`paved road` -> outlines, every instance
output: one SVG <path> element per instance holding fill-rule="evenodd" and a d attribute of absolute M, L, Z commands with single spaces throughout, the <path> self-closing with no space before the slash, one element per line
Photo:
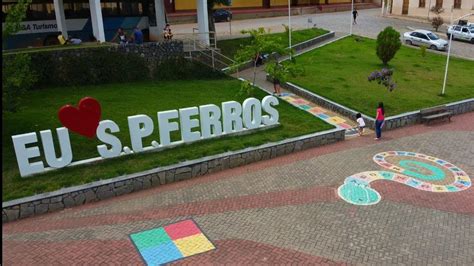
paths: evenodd
<path fill-rule="evenodd" d="M 358 24 L 353 26 L 353 33 L 358 35 L 375 38 L 379 32 L 388 26 L 392 26 L 402 33 L 410 30 L 406 27 L 433 30 L 429 23 L 392 18 L 380 17 L 380 9 L 359 10 Z M 315 25 L 319 27 L 342 33 L 348 33 L 351 21 L 350 12 L 336 12 L 334 13 L 311 14 L 298 16 L 292 16 L 292 27 L 301 29 L 312 26 L 307 23 L 310 17 Z M 273 17 L 269 18 L 242 20 L 232 21 L 232 34 L 236 36 L 240 35 L 240 31 L 244 29 L 263 27 L 270 29 L 273 32 L 280 32 L 284 31 L 282 24 L 288 24 L 288 17 Z M 453 41 L 451 53 L 455 55 L 474 59 L 474 44 L 457 41 Z M 220 38 L 229 38 L 229 23 L 216 23 L 216 30 Z M 175 33 L 189 33 L 191 28 L 196 27 L 196 24 L 183 24 L 173 26 Z M 445 31 L 445 27 L 443 27 L 438 34 L 442 38 L 446 38 Z"/>
<path fill-rule="evenodd" d="M 180 260 L 175 263 L 203 265 L 228 263 L 236 265 L 297 263 L 307 265 L 325 264 L 416 265 L 472 265 L 474 258 L 474 187 L 461 192 L 441 193 L 427 192 L 392 181 L 384 180 L 375 182 L 372 187 L 380 193 L 382 200 L 377 205 L 361 206 L 349 204 L 337 196 L 337 189 L 348 176 L 364 171 L 385 170 L 372 161 L 373 155 L 383 151 L 402 150 L 422 153 L 443 159 L 463 169 L 472 179 L 474 175 L 474 113 L 453 117 L 453 122 L 429 126 L 418 125 L 384 133 L 382 141 L 377 142 L 369 135 L 209 175 L 58 212 L 6 224 L 2 226 L 3 261 L 5 265 L 120 265 L 142 265 L 139 255 L 128 234 L 159 227 L 191 217 L 214 244 L 217 249 Z M 452 177 L 448 176 L 443 180 L 431 181 L 435 183 L 451 182 Z"/>

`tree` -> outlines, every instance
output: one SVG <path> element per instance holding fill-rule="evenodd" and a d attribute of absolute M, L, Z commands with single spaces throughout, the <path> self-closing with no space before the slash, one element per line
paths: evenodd
<path fill-rule="evenodd" d="M 433 6 L 430 10 L 431 12 L 436 14 L 436 18 L 435 16 L 431 21 L 431 23 L 436 32 L 439 28 L 442 24 L 443 26 L 444 21 L 440 14 L 444 12 L 444 9 L 438 6 Z"/>
<path fill-rule="evenodd" d="M 396 30 L 391 27 L 388 27 L 378 34 L 377 38 L 377 42 L 376 53 L 379 58 L 383 63 L 386 66 L 390 60 L 394 57 L 396 53 L 401 47 L 400 34 Z"/>
<path fill-rule="evenodd" d="M 26 90 L 31 88 L 37 82 L 37 76 L 31 68 L 31 58 L 29 54 L 23 54 L 19 53 L 9 60 L 3 60 L 2 83 L 2 112 L 6 111 L 15 112 L 19 106 L 19 101 Z M 5 19 L 5 23 L 2 29 L 2 34 L 3 40 L 2 45 L 4 48 L 7 37 L 21 30 L 21 23 L 26 17 L 26 12 L 31 1 L 32 0 L 19 0 L 8 12 Z"/>
<path fill-rule="evenodd" d="M 13 5 L 9 11 L 8 12 L 5 19 L 5 25 L 2 29 L 2 36 L 4 40 L 9 36 L 21 30 L 21 23 L 26 17 L 26 12 L 28 8 L 29 5 L 31 4 L 32 0 L 20 0 L 16 3 L 18 4 Z"/>
<path fill-rule="evenodd" d="M 234 69 L 238 69 L 239 66 L 251 60 L 253 61 L 254 69 L 254 74 L 253 83 L 255 83 L 257 62 L 256 57 L 262 55 L 267 54 L 271 55 L 275 53 L 281 55 L 287 54 L 292 51 L 285 49 L 285 44 L 282 44 L 281 38 L 272 37 L 264 36 L 270 32 L 261 27 L 257 29 L 245 30 L 241 31 L 242 34 L 250 34 L 251 41 L 250 44 L 243 47 L 238 50 L 234 58 L 235 62 L 233 66 Z"/>
<path fill-rule="evenodd" d="M 301 75 L 304 74 L 304 70 L 301 66 L 296 64 L 296 62 L 293 56 L 292 60 L 290 60 L 282 64 L 276 60 L 273 60 L 266 65 L 265 69 L 268 74 L 274 79 L 278 79 L 281 83 L 285 83 L 291 77 L 296 77 Z"/>
<path fill-rule="evenodd" d="M 214 19 L 213 15 L 214 7 L 220 5 L 226 6 L 230 6 L 231 4 L 231 0 L 207 0 L 208 21 L 209 28 L 209 32 L 213 32 L 215 33 L 215 26 Z M 216 41 L 215 39 L 215 35 L 214 36 L 210 36 L 210 39 Z"/>

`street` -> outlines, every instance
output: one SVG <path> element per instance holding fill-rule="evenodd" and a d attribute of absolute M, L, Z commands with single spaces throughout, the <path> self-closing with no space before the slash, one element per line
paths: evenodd
<path fill-rule="evenodd" d="M 353 34 L 372 38 L 376 38 L 378 33 L 388 26 L 391 26 L 400 32 L 402 37 L 404 32 L 411 31 L 410 28 L 417 29 L 423 29 L 433 31 L 433 29 L 429 23 L 395 18 L 381 17 L 380 9 L 368 9 L 364 10 L 359 10 L 359 17 L 356 19 L 358 24 L 353 26 Z M 322 28 L 340 33 L 349 33 L 350 29 L 351 17 L 350 12 L 337 12 L 333 13 L 311 14 L 290 17 L 293 29 L 302 29 L 312 27 L 315 23 L 316 27 Z M 230 35 L 230 28 L 228 22 L 216 23 L 216 28 L 218 39 L 224 39 L 233 38 L 239 36 L 241 30 L 252 28 L 263 27 L 268 29 L 272 32 L 283 32 L 284 28 L 282 24 L 288 25 L 288 17 L 273 17 L 267 18 L 231 21 L 232 35 Z M 452 40 L 451 55 L 474 59 L 474 44 Z M 195 24 L 181 24 L 172 26 L 173 31 L 178 34 L 191 33 L 193 28 L 198 26 Z M 447 39 L 446 34 L 446 26 L 442 26 L 437 34 L 440 38 Z M 310 25 L 307 20 L 313 20 Z M 438 52 L 444 54 L 447 52 Z"/>

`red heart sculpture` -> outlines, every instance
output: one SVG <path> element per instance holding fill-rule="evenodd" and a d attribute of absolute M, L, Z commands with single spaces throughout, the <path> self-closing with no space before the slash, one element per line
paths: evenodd
<path fill-rule="evenodd" d="M 63 125 L 70 130 L 75 132 L 86 137 L 91 138 L 95 137 L 97 128 L 101 117 L 101 108 L 99 103 L 96 99 L 89 97 L 85 97 L 80 100 L 78 104 L 78 108 L 70 105 L 66 105 L 60 108 L 58 114 L 59 119 Z"/>

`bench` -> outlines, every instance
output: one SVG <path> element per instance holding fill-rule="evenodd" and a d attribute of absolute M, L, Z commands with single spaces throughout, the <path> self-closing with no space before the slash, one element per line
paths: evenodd
<path fill-rule="evenodd" d="M 447 108 L 447 107 L 443 105 L 444 106 L 439 106 L 431 108 L 421 110 L 420 113 L 422 122 L 426 122 L 428 125 L 431 121 L 438 120 L 442 120 L 447 118 L 450 123 L 452 114 Z"/>

